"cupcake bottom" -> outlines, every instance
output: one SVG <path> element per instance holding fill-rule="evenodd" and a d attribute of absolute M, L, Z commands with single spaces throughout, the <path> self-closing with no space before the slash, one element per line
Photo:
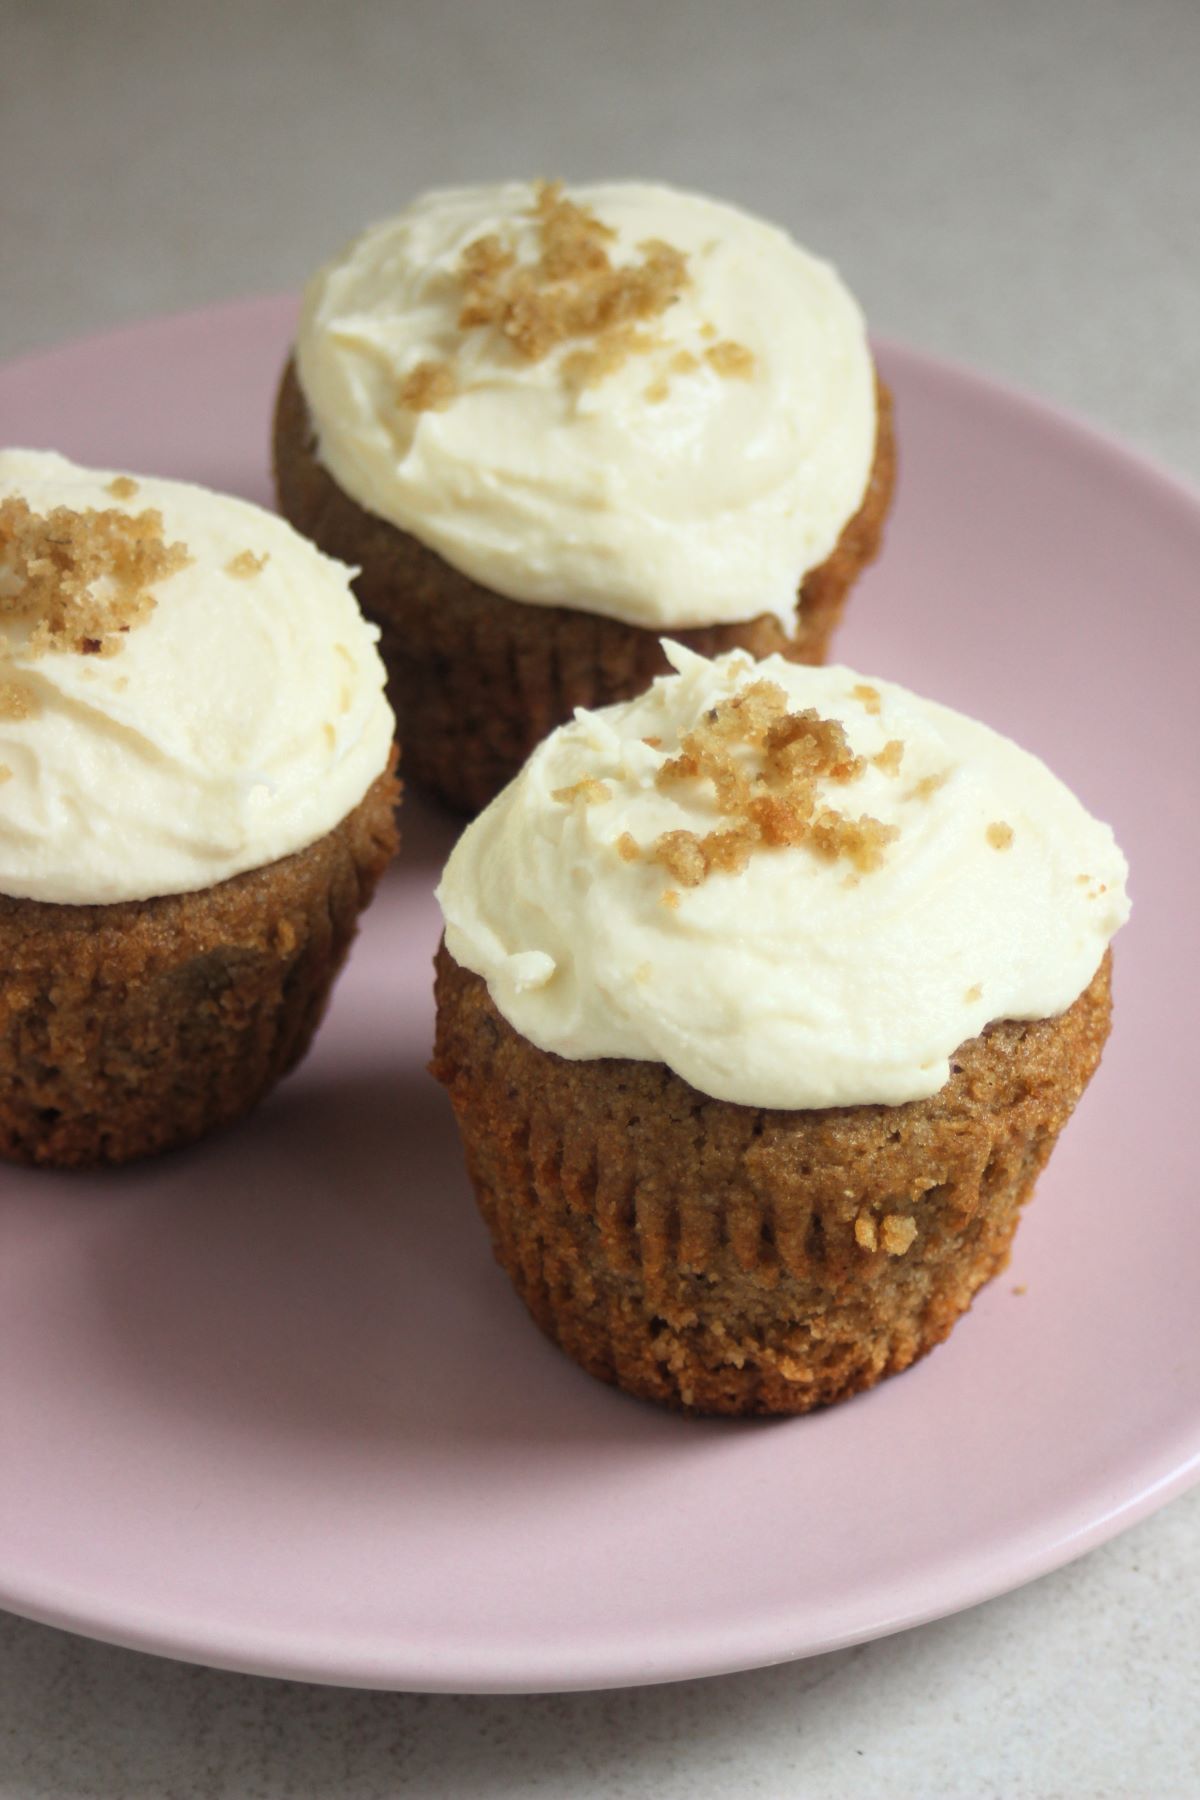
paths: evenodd
<path fill-rule="evenodd" d="M 306 1053 L 358 921 L 398 843 L 393 811 L 399 788 L 389 767 L 352 812 L 327 835 L 291 856 L 194 893 L 103 905 L 55 905 L 0 896 L 0 1155 L 12 1161 L 63 1167 L 116 1164 L 187 1143 L 249 1111 Z"/>
<path fill-rule="evenodd" d="M 1006 1265 L 1021 1206 L 1098 1062 L 1110 1023 L 1110 957 L 1066 1014 L 1039 1022 L 999 1022 L 956 1052 L 950 1079 L 934 1097 L 906 1104 L 792 1112 L 755 1109 L 707 1098 L 660 1064 L 615 1059 L 571 1062 L 532 1046 L 497 1013 L 482 979 L 458 966 L 442 946 L 437 963 L 438 1026 L 433 1073 L 447 1085 L 463 1136 L 470 1175 L 499 1260 L 540 1327 L 585 1370 L 636 1395 L 704 1414 L 795 1414 L 848 1397 L 905 1368 L 945 1339 L 980 1287 Z"/>
<path fill-rule="evenodd" d="M 275 475 L 280 510 L 294 526 L 327 553 L 361 568 L 354 587 L 364 611 L 381 628 L 381 649 L 404 746 L 406 775 L 463 812 L 477 812 L 516 774 L 535 745 L 582 706 L 593 708 L 636 696 L 669 669 L 660 647 L 661 632 L 567 607 L 532 605 L 502 597 L 464 575 L 411 535 L 363 509 L 340 488 L 318 460 L 315 430 L 292 363 L 284 373 L 274 420 Z M 874 466 L 860 509 L 846 525 L 830 557 L 802 579 L 794 629 L 789 633 L 772 614 L 715 626 L 672 629 L 667 634 L 709 658 L 740 647 L 758 659 L 777 653 L 800 663 L 821 664 L 853 581 L 878 552 L 894 482 L 895 458 L 889 391 L 877 381 L 878 419 Z"/>

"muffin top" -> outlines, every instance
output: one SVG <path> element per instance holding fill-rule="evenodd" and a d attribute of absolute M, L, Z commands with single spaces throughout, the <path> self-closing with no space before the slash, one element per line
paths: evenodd
<path fill-rule="evenodd" d="M 374 629 L 363 620 L 349 585 L 350 570 L 320 554 L 280 519 L 246 502 L 180 483 L 79 468 L 56 453 L 0 451 L 0 894 L 55 903 L 110 903 L 196 890 L 299 850 L 326 833 L 357 805 L 386 764 L 393 732 Z"/>
<path fill-rule="evenodd" d="M 535 1045 L 568 1058 L 619 1057 L 661 1061 L 705 1095 L 748 1105 L 792 1109 L 920 1100 L 946 1083 L 952 1052 L 992 1021 L 1057 1016 L 1085 989 L 1128 911 L 1125 862 L 1112 836 L 1036 758 L 988 728 L 945 707 L 840 667 L 812 668 L 735 653 L 712 661 L 667 644 L 674 670 L 636 700 L 577 717 L 541 744 L 520 775 L 462 835 L 438 888 L 450 954 L 485 979 L 495 1005 Z"/>
<path fill-rule="evenodd" d="M 746 618 L 746 595 L 791 627 L 800 577 L 826 559 L 863 499 L 873 461 L 876 426 L 874 371 L 860 311 L 834 271 L 776 228 L 724 203 L 660 186 L 622 182 L 563 190 L 556 184 L 514 183 L 431 193 L 357 239 L 308 284 L 296 346 L 297 372 L 316 428 L 320 458 L 342 489 L 367 510 L 414 535 L 467 575 L 509 598 L 588 610 L 644 626 L 700 625 Z"/>

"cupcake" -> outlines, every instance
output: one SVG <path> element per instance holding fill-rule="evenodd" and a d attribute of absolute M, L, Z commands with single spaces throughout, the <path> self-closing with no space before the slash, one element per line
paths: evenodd
<path fill-rule="evenodd" d="M 363 610 L 378 623 L 409 774 L 462 810 L 477 811 L 517 772 L 532 747 L 579 706 L 596 707 L 640 693 L 664 669 L 662 631 L 709 655 L 734 649 L 819 664 L 855 576 L 877 554 L 894 475 L 889 401 L 875 371 L 860 311 L 834 271 L 773 227 L 723 202 L 634 182 L 582 187 L 513 183 L 432 193 L 358 239 L 311 281 L 275 415 L 275 464 L 280 510 L 324 550 L 356 566 Z"/>
<path fill-rule="evenodd" d="M 0 451 L 0 1156 L 21 1162 L 65 1166 L 118 1163 L 190 1141 L 244 1113 L 304 1055 L 365 906 L 396 846 L 393 727 L 374 630 L 361 618 L 346 571 L 259 507 L 179 483 L 83 469 L 52 453 Z"/>
<path fill-rule="evenodd" d="M 1111 1017 L 1109 941 L 1127 915 L 1124 861 L 1112 837 L 1036 759 L 977 722 L 851 670 L 727 655 L 713 662 L 668 644 L 674 670 L 643 695 L 556 730 L 505 792 L 466 830 L 444 871 L 435 1072 L 451 1092 L 472 1181 L 497 1254 L 538 1324 L 586 1370 L 635 1394 L 699 1413 L 797 1413 L 847 1397 L 906 1367 L 945 1338 L 978 1289 L 1005 1265 L 1022 1204 L 1099 1060 Z"/>

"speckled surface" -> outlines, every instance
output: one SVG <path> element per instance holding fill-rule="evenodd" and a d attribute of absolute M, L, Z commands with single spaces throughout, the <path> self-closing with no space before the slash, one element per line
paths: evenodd
<path fill-rule="evenodd" d="M 424 185 L 507 173 L 650 174 L 720 193 L 779 219 L 840 264 L 877 329 L 990 371 L 1080 411 L 1194 480 L 1200 480 L 1200 243 L 1196 234 L 1200 9 L 1190 0 L 912 1 L 835 4 L 524 0 L 503 8 L 446 0 L 333 8 L 310 0 L 252 5 L 1 3 L 0 146 L 6 177 L 0 357 L 164 310 L 293 286 L 351 231 Z M 1003 1796 L 1005 1800 L 1200 1795 L 1199 1493 L 1069 1568 L 973 1612 L 892 1639 L 795 1666 L 663 1689 L 524 1699 L 364 1695 L 213 1674 L 79 1641 L 14 1619 L 0 1619 L 0 1800 L 106 1797 L 513 1796 Z"/>

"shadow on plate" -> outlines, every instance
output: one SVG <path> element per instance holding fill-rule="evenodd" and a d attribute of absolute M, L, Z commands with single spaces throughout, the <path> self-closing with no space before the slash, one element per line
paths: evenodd
<path fill-rule="evenodd" d="M 471 1196 L 450 1107 L 430 1077 L 414 1071 L 390 1078 L 369 1067 L 280 1092 L 251 1122 L 194 1151 L 166 1158 L 88 1198 L 100 1215 L 80 1238 L 73 1301 L 92 1310 L 105 1379 L 143 1385 L 138 1403 L 207 1429 L 219 1418 L 222 1434 L 319 1442 L 368 1463 L 397 1461 L 417 1448 L 445 1457 L 461 1445 L 475 1461 L 488 1440 L 509 1457 L 514 1439 L 567 1450 L 581 1440 L 651 1446 L 669 1428 L 686 1446 L 728 1427 L 684 1422 L 597 1385 L 540 1336 L 495 1264 Z"/>

